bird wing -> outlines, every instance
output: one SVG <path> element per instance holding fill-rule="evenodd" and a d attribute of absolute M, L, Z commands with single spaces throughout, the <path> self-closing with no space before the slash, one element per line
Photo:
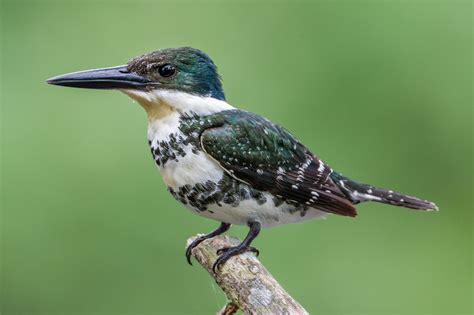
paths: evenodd
<path fill-rule="evenodd" d="M 240 181 L 245 183 L 258 190 L 270 192 L 278 197 L 331 213 L 348 216 L 356 216 L 356 211 L 352 204 L 329 178 L 332 169 L 314 155 L 285 129 L 258 115 L 240 110 L 230 110 L 219 113 L 220 125 L 205 129 L 201 134 L 200 140 L 203 150 L 213 159 L 231 176 Z"/>

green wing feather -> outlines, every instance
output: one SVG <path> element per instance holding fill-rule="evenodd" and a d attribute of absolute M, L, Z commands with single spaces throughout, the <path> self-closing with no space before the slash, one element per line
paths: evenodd
<path fill-rule="evenodd" d="M 309 206 L 324 211 L 349 216 L 356 216 L 356 210 L 330 178 L 331 168 L 313 154 L 287 131 L 281 127 L 258 115 L 240 110 L 231 110 L 218 113 L 220 122 L 219 126 L 215 126 L 204 130 L 201 134 L 200 140 L 203 150 L 215 160 L 230 175 L 256 189 L 269 192 L 283 199 Z"/>

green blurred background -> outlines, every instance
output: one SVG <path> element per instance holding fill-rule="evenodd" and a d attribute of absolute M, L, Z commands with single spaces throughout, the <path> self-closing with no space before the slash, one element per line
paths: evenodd
<path fill-rule="evenodd" d="M 219 66 L 229 103 L 259 113 L 287 127 L 335 169 L 359 180 L 406 192 L 438 202 L 440 213 L 424 213 L 377 204 L 361 204 L 358 219 L 332 216 L 324 221 L 312 221 L 265 230 L 254 244 L 261 249 L 261 260 L 289 292 L 313 314 L 471 314 L 473 294 L 472 147 L 472 3 L 468 1 L 402 1 L 246 2 L 188 1 L 11 1 L 1 2 L 2 173 L 1 314 L 212 314 L 225 303 L 225 297 L 201 267 L 189 267 L 184 258 L 184 240 L 198 232 L 209 232 L 217 223 L 193 215 L 168 194 L 152 161 L 146 141 L 146 118 L 142 109 L 118 92 L 58 88 L 45 84 L 45 79 L 64 72 L 122 64 L 133 56 L 160 48 L 188 45 L 207 51 Z M 234 227 L 230 234 L 243 236 L 246 228 Z"/>

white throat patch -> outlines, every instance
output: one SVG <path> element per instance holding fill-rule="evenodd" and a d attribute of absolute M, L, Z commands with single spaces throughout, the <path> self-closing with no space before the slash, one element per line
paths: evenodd
<path fill-rule="evenodd" d="M 121 91 L 137 101 L 146 111 L 150 121 L 156 120 L 168 115 L 170 112 L 175 111 L 180 114 L 184 114 L 193 112 L 199 115 L 207 115 L 225 110 L 235 109 L 234 107 L 224 101 L 209 97 L 203 97 L 183 92 L 167 90 L 142 91 L 136 90 L 125 89 Z"/>

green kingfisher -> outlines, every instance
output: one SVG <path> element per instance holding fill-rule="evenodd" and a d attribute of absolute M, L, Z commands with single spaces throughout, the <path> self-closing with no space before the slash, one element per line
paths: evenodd
<path fill-rule="evenodd" d="M 220 226 L 208 234 L 199 237 L 186 248 L 187 261 L 191 264 L 191 252 L 200 242 L 226 232 L 232 224 L 249 226 L 249 232 L 239 246 L 220 249 L 212 270 L 217 271 L 230 257 L 250 250 L 258 255 L 258 250 L 250 245 L 263 227 L 299 222 L 332 214 L 355 217 L 357 213 L 354 205 L 367 201 L 373 201 L 420 210 L 438 210 L 437 206 L 432 202 L 355 181 L 335 171 L 326 163 L 321 160 L 284 128 L 259 115 L 235 108 L 226 101 L 220 77 L 216 66 L 207 54 L 200 50 L 188 47 L 157 50 L 132 59 L 125 65 L 70 73 L 51 78 L 46 82 L 60 86 L 95 89 L 113 89 L 121 91 L 139 103 L 146 111 L 148 118 L 148 141 L 153 159 L 173 197 L 197 214 L 220 222 Z"/>

